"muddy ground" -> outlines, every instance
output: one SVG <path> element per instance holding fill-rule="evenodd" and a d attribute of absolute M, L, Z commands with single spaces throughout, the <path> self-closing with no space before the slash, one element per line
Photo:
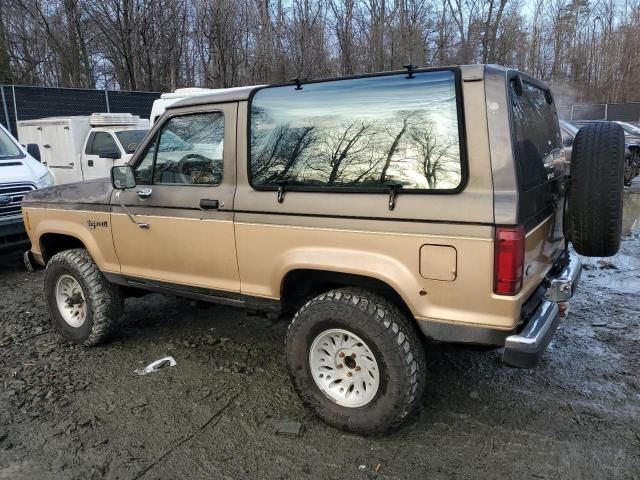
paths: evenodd
<path fill-rule="evenodd" d="M 204 306 L 159 295 L 127 300 L 122 332 L 108 345 L 87 349 L 69 344 L 51 330 L 42 291 L 43 273 L 27 274 L 15 255 L 0 259 L 0 479 L 91 479 L 274 478 L 451 479 L 493 478 L 542 479 L 569 478 L 640 478 L 640 235 L 624 240 L 621 253 L 608 261 L 591 261 L 567 317 L 538 369 L 514 370 L 500 364 L 501 351 L 482 351 L 428 343 L 428 383 L 420 412 L 397 431 L 382 437 L 365 438 L 328 428 L 304 408 L 289 384 L 283 358 L 283 340 L 288 322 L 247 316 L 243 311 L 220 306 Z M 139 377 L 132 371 L 166 355 L 174 355 L 178 366 Z M 299 420 L 306 429 L 300 437 L 275 434 L 280 420 Z"/>

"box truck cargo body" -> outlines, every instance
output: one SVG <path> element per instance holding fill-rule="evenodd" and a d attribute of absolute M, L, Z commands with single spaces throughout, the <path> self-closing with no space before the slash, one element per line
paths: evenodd
<path fill-rule="evenodd" d="M 57 184 L 61 184 L 97 178 L 108 177 L 112 166 L 125 164 L 130 158 L 138 143 L 143 139 L 149 128 L 148 121 L 129 114 L 105 114 L 86 116 L 56 117 L 18 122 L 18 136 L 22 144 L 33 143 L 39 146 L 43 163 L 48 167 Z"/>

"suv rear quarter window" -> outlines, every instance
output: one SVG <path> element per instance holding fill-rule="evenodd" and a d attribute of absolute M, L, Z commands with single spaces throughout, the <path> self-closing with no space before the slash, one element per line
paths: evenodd
<path fill-rule="evenodd" d="M 288 189 L 302 188 L 310 190 L 381 189 L 394 185 L 410 190 L 453 191 L 462 184 L 461 133 L 455 73 L 450 70 L 416 72 L 411 79 L 405 73 L 326 81 L 303 84 L 301 90 L 292 86 L 268 87 L 257 91 L 251 100 L 250 137 L 250 177 L 253 187 L 270 189 L 285 183 Z"/>

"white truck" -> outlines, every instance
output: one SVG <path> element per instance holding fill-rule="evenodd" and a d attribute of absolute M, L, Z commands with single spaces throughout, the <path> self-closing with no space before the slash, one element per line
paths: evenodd
<path fill-rule="evenodd" d="M 149 130 L 149 121 L 130 114 L 110 113 L 95 113 L 90 116 L 53 117 L 34 120 L 18 121 L 18 137 L 22 143 L 38 144 L 42 157 L 42 163 L 48 167 L 57 185 L 109 176 L 111 167 L 127 163 L 135 149 Z"/>
<path fill-rule="evenodd" d="M 217 91 L 220 89 L 214 89 L 195 87 L 178 88 L 173 92 L 162 93 L 159 99 L 156 99 L 153 103 L 150 115 L 150 124 L 153 125 L 169 106 L 182 99 L 200 95 L 206 95 Z"/>
<path fill-rule="evenodd" d="M 39 162 L 39 154 L 37 145 L 30 144 L 25 147 L 20 145 L 4 127 L 0 124 L 0 253 L 28 245 L 29 241 L 24 227 L 21 209 L 22 198 L 27 193 L 33 190 L 53 185 L 53 179 L 46 167 Z"/>
<path fill-rule="evenodd" d="M 238 91 L 243 89 L 244 87 L 219 88 L 215 89 L 195 87 L 178 88 L 175 91 L 161 94 L 160 98 L 155 100 L 153 103 L 150 115 L 150 125 L 153 126 L 157 120 L 161 117 L 168 107 L 182 99 L 203 95 L 208 95 L 213 93 Z"/>

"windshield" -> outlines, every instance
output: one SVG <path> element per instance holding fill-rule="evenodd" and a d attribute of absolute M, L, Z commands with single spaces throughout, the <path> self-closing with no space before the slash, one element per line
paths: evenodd
<path fill-rule="evenodd" d="M 19 158 L 23 157 L 23 154 L 11 137 L 2 129 L 0 129 L 0 159 L 9 158 Z"/>
<path fill-rule="evenodd" d="M 119 131 L 115 132 L 116 136 L 127 154 L 133 153 L 148 132 L 148 129 L 141 129 L 139 130 L 127 130 Z"/>

